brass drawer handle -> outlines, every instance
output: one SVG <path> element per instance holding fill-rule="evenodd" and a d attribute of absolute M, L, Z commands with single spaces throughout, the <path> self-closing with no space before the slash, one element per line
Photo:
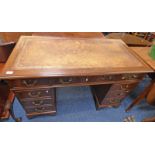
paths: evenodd
<path fill-rule="evenodd" d="M 86 79 L 85 77 L 85 81 L 88 82 L 89 80 L 88 76 Z"/>
<path fill-rule="evenodd" d="M 68 80 L 61 78 L 60 81 L 60 83 L 65 84 L 67 84 L 73 81 L 73 79 L 71 78 L 66 79 Z"/>
<path fill-rule="evenodd" d="M 121 79 L 124 80 L 127 78 L 124 76 L 122 76 Z"/>
<path fill-rule="evenodd" d="M 44 104 L 43 103 L 42 99 L 41 101 L 33 101 L 32 104 L 36 106 Z"/>
<path fill-rule="evenodd" d="M 36 92 L 38 93 L 34 94 L 31 92 L 30 92 L 27 94 L 31 97 L 39 97 L 41 93 L 42 92 Z"/>
<path fill-rule="evenodd" d="M 111 99 L 111 102 L 116 103 L 120 102 L 122 100 L 120 99 L 116 98 L 118 99 Z"/>
<path fill-rule="evenodd" d="M 108 79 L 111 80 L 113 79 L 113 76 L 109 76 Z"/>
<path fill-rule="evenodd" d="M 131 92 L 130 91 L 130 88 L 128 84 L 123 87 L 121 84 L 121 89 L 127 93 Z"/>
<path fill-rule="evenodd" d="M 125 90 L 126 93 L 129 93 L 129 90 Z"/>
<path fill-rule="evenodd" d="M 121 90 L 123 90 L 130 87 L 129 86 L 127 83 L 123 88 L 123 85 L 121 85 Z"/>
<path fill-rule="evenodd" d="M 135 73 L 132 77 L 136 79 L 137 77 L 138 79 L 138 75 L 136 74 Z"/>
<path fill-rule="evenodd" d="M 35 86 L 35 85 L 37 82 L 37 80 L 30 80 L 29 82 L 25 80 L 24 79 L 22 83 L 27 87 L 31 87 Z"/>
<path fill-rule="evenodd" d="M 36 112 L 40 112 L 45 110 L 45 107 L 38 107 L 34 109 Z"/>

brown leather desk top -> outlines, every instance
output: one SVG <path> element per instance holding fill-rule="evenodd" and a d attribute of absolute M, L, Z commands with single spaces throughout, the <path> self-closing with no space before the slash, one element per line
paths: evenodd
<path fill-rule="evenodd" d="M 155 60 L 154 60 L 149 56 L 150 48 L 152 47 L 131 47 L 136 54 L 142 59 L 146 62 L 144 63 L 147 63 L 155 72 Z"/>
<path fill-rule="evenodd" d="M 142 60 L 137 57 L 131 49 L 129 49 L 123 41 L 114 39 L 94 38 L 67 38 L 31 36 L 22 36 L 19 40 L 7 62 L 3 71 L 3 78 L 18 78 L 43 77 L 66 76 L 100 75 L 107 74 L 130 73 L 153 72 Z"/>

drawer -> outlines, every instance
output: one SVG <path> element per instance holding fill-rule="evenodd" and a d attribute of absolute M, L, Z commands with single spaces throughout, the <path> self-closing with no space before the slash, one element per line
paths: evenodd
<path fill-rule="evenodd" d="M 10 80 L 9 83 L 10 87 L 13 88 L 27 88 L 42 87 L 47 87 L 56 83 L 57 83 L 57 78 L 42 78 L 40 79 L 26 79 L 14 80 Z"/>
<path fill-rule="evenodd" d="M 82 77 L 61 77 L 59 78 L 58 79 L 58 84 L 63 84 L 61 85 L 67 84 L 80 83 L 82 82 Z"/>
<path fill-rule="evenodd" d="M 88 76 L 84 77 L 83 76 L 81 77 L 65 77 L 59 78 L 59 84 L 70 84 L 79 83 L 83 83 L 96 82 L 98 77 L 99 76 L 92 76 L 86 77 Z"/>
<path fill-rule="evenodd" d="M 144 74 L 123 74 L 118 77 L 122 80 L 139 80 L 143 78 L 144 76 Z"/>
<path fill-rule="evenodd" d="M 106 95 L 106 97 L 115 98 L 115 97 L 118 98 L 123 98 L 127 96 L 129 92 L 133 90 L 131 89 L 135 89 L 133 88 L 136 87 L 137 83 L 133 83 L 135 84 L 113 84 L 109 90 Z"/>
<path fill-rule="evenodd" d="M 116 90 L 118 91 L 109 91 L 106 95 L 105 97 L 108 98 L 122 98 L 126 97 L 127 93 L 128 92 L 122 91 Z"/>
<path fill-rule="evenodd" d="M 121 101 L 125 98 L 104 98 L 104 99 L 101 104 L 104 105 L 104 104 L 107 105 L 117 105 L 121 103 Z"/>
<path fill-rule="evenodd" d="M 116 79 L 118 81 L 120 81 L 125 80 L 123 81 L 128 80 L 133 80 L 131 81 L 137 80 L 141 80 L 144 76 L 144 74 L 122 74 L 118 75 L 115 75 L 114 81 Z"/>
<path fill-rule="evenodd" d="M 46 99 L 31 100 L 26 100 L 21 102 L 21 104 L 25 107 L 23 108 L 35 107 L 33 108 L 37 107 L 41 107 L 39 106 L 43 107 L 44 105 L 44 107 L 49 106 L 55 106 L 55 99 L 53 98 L 48 98 Z"/>
<path fill-rule="evenodd" d="M 59 84 L 64 84 L 62 85 L 67 84 L 82 83 L 89 83 L 104 82 L 115 81 L 130 80 L 126 78 L 121 78 L 124 76 L 122 75 L 105 75 L 103 76 L 93 76 L 77 77 L 63 77 L 59 78 L 58 83 Z M 132 78 L 132 80 L 138 80 L 133 78 Z M 131 81 L 131 78 L 130 79 Z"/>
<path fill-rule="evenodd" d="M 118 81 L 123 81 L 130 80 L 135 81 L 140 80 L 143 75 L 141 74 L 120 74 L 118 75 L 113 75 L 95 76 L 91 76 L 71 77 L 60 77 L 50 78 L 32 79 L 28 79 L 14 80 L 10 80 L 9 83 L 10 87 L 14 89 L 21 89 L 21 88 L 25 89 L 29 88 L 31 89 L 37 87 L 47 87 L 55 85 L 65 85 L 70 84 L 87 83 L 91 82 L 92 83 L 101 82 Z"/>
<path fill-rule="evenodd" d="M 110 75 L 96 76 L 85 77 L 81 77 L 81 82 L 102 82 L 117 81 L 123 81 L 130 80 L 135 81 L 139 80 L 137 81 L 141 80 L 144 75 L 145 74 L 120 74 L 116 75 Z"/>
<path fill-rule="evenodd" d="M 38 115 L 43 114 L 48 112 L 55 113 L 56 113 L 56 108 L 52 106 L 45 106 L 47 107 L 39 106 L 41 107 L 27 108 L 25 110 L 28 115 Z"/>
<path fill-rule="evenodd" d="M 122 90 L 127 92 L 131 90 L 139 84 L 137 83 L 131 83 L 127 84 L 113 84 L 111 88 L 110 87 L 110 91 Z"/>
<path fill-rule="evenodd" d="M 138 84 L 139 83 L 134 83 L 130 84 L 123 84 L 121 85 L 121 89 L 125 90 L 129 90 L 129 91 L 135 88 Z"/>
<path fill-rule="evenodd" d="M 35 90 L 30 90 L 18 91 L 14 91 L 15 95 L 19 98 L 21 99 L 19 100 L 23 100 L 27 98 L 36 98 L 45 97 L 49 97 L 54 98 L 55 92 L 54 94 L 54 89 L 37 89 Z"/>

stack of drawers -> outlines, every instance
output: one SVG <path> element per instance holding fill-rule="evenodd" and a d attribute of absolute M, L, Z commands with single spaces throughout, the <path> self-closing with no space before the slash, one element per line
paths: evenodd
<path fill-rule="evenodd" d="M 52 115 L 56 114 L 56 102 L 55 88 L 49 88 L 49 86 L 47 82 L 47 80 L 41 79 L 29 79 L 27 80 L 16 80 L 12 82 L 12 91 L 13 91 L 20 102 L 25 110 L 28 118 L 29 118 L 40 115 L 46 115 L 48 114 Z"/>
<path fill-rule="evenodd" d="M 139 84 L 137 83 L 130 83 L 126 84 L 114 84 L 110 85 L 94 86 L 93 85 L 92 90 L 94 97 L 94 98 L 96 102 L 96 106 L 99 110 L 99 108 L 114 107 L 119 107 L 121 103 L 121 102 L 135 87 Z M 106 91 L 103 91 L 104 90 Z"/>
<path fill-rule="evenodd" d="M 146 75 L 144 74 L 122 74 L 118 75 L 112 75 L 106 76 L 105 84 L 103 85 L 97 85 L 91 86 L 92 91 L 95 101 L 97 109 L 108 107 L 119 107 L 121 103 L 122 100 L 134 89 L 143 78 Z M 111 83 L 107 83 L 110 82 L 111 80 Z"/>

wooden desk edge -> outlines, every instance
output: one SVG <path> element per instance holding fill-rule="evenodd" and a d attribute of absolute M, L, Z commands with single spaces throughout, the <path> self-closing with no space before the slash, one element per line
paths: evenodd
<path fill-rule="evenodd" d="M 143 52 L 144 50 L 148 50 L 147 54 L 149 54 L 149 49 L 150 49 L 150 47 L 130 47 L 136 56 L 136 55 L 141 59 L 153 70 L 153 72 L 155 72 L 155 65 L 153 65 L 153 63 L 155 64 L 155 60 L 151 59 L 151 57 L 149 57 L 148 55 L 145 56 L 149 59 L 149 61 L 152 61 L 153 63 L 150 63 L 150 62 L 146 61 L 146 58 L 143 57 L 143 55 L 140 55 L 140 51 L 143 52 L 144 55 L 144 52 Z"/>

